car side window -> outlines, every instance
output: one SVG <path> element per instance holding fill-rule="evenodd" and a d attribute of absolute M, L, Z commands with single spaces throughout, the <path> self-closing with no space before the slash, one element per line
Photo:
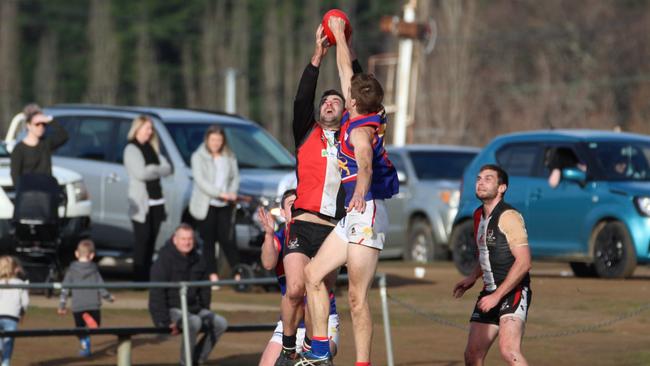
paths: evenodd
<path fill-rule="evenodd" d="M 131 121 L 124 120 L 119 122 L 119 126 L 117 130 L 116 139 L 114 146 L 114 161 L 118 163 L 123 163 L 123 155 L 124 149 L 127 143 L 128 143 L 127 136 L 131 126 Z"/>
<path fill-rule="evenodd" d="M 397 171 L 400 171 L 406 174 L 407 173 L 406 171 L 404 159 L 403 160 L 402 156 L 395 153 L 391 154 L 389 154 L 389 159 Z"/>
<path fill-rule="evenodd" d="M 102 118 L 88 117 L 82 119 L 79 125 L 77 134 L 74 143 L 74 157 L 78 158 L 102 161 L 108 161 L 111 159 L 112 139 L 115 124 L 114 120 Z"/>
<path fill-rule="evenodd" d="M 496 159 L 499 165 L 511 176 L 534 176 L 536 160 L 537 162 L 540 150 L 538 145 L 534 144 L 516 144 L 514 145 L 507 145 L 498 150 L 496 154 Z"/>
<path fill-rule="evenodd" d="M 74 144 L 76 140 L 76 136 L 79 124 L 77 119 L 73 117 L 57 117 L 56 120 L 66 131 L 68 134 L 68 141 L 63 145 L 56 149 L 53 154 L 56 156 L 72 157 L 75 155 L 74 148 Z M 50 130 L 48 129 L 45 135 L 48 135 Z"/>

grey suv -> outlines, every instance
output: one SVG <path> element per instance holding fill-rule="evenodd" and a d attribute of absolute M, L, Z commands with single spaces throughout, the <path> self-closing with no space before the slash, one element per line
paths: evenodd
<path fill-rule="evenodd" d="M 402 256 L 407 260 L 426 262 L 438 259 L 450 259 L 450 250 L 448 244 L 452 223 L 457 211 L 461 181 L 464 170 L 481 149 L 471 147 L 436 145 L 408 145 L 401 147 L 387 147 L 391 161 L 397 169 L 400 186 L 399 194 L 386 201 L 390 224 L 383 256 Z"/>
<path fill-rule="evenodd" d="M 273 206 L 281 193 L 295 183 L 295 160 L 290 153 L 259 125 L 239 116 L 202 111 L 143 107 L 115 107 L 96 105 L 58 105 L 46 108 L 45 113 L 53 115 L 67 130 L 70 137 L 67 143 L 57 150 L 53 159 L 55 164 L 79 172 L 85 179 L 93 206 L 91 236 L 97 242 L 99 256 L 129 256 L 133 245 L 132 225 L 128 214 L 127 187 L 128 181 L 127 174 L 122 162 L 122 154 L 127 141 L 126 137 L 133 118 L 143 113 L 151 116 L 160 139 L 162 153 L 168 158 L 173 169 L 173 175 L 162 179 L 163 190 L 167 203 L 167 220 L 163 223 L 157 242 L 158 248 L 170 237 L 174 228 L 179 222 L 188 220 L 187 208 L 192 187 L 190 161 L 191 155 L 201 142 L 208 126 L 218 124 L 224 128 L 230 146 L 237 156 L 241 175 L 240 194 L 252 197 L 251 203 L 240 203 L 236 216 L 236 232 L 239 251 L 255 250 L 260 246 L 263 234 L 254 212 L 258 205 Z"/>

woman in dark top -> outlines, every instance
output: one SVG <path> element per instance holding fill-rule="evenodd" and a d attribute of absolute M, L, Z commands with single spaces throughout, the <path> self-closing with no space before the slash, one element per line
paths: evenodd
<path fill-rule="evenodd" d="M 25 119 L 27 131 L 26 137 L 15 146 L 11 155 L 11 176 L 14 186 L 18 185 L 19 180 L 22 175 L 31 173 L 52 174 L 52 169 L 51 156 L 53 151 L 67 141 L 68 135 L 64 128 L 49 116 L 45 115 L 37 104 L 30 104 L 25 107 L 23 112 Z M 52 134 L 46 138 L 43 138 L 47 125 L 51 126 L 52 130 Z"/>
<path fill-rule="evenodd" d="M 160 154 L 159 143 L 151 118 L 143 115 L 135 118 L 127 137 L 129 142 L 125 147 L 123 160 L 129 177 L 128 195 L 129 203 L 129 214 L 133 224 L 135 240 L 133 253 L 134 269 L 135 275 L 138 280 L 144 281 L 148 279 L 157 237 L 161 223 L 166 219 L 165 202 L 162 190 L 160 178 L 171 174 L 171 167 L 164 156 Z"/>

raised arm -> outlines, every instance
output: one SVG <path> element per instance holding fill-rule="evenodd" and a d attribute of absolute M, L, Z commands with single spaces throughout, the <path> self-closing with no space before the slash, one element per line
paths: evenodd
<path fill-rule="evenodd" d="M 339 75 L 341 83 L 341 92 L 347 96 L 351 83 L 351 79 L 354 74 L 352 66 L 352 58 L 348 42 L 344 34 L 345 26 L 345 22 L 340 17 L 331 17 L 328 24 L 336 40 L 336 46 L 337 66 L 339 71 Z"/>
<path fill-rule="evenodd" d="M 315 35 L 315 46 L 311 61 L 304 70 L 299 83 L 297 93 L 294 102 L 294 111 L 292 127 L 293 127 L 295 146 L 298 147 L 315 122 L 314 113 L 314 104 L 316 88 L 319 74 L 319 66 L 328 49 L 323 45 L 326 38 L 322 33 L 322 26 L 319 25 Z"/>
<path fill-rule="evenodd" d="M 358 166 L 355 189 L 348 207 L 348 212 L 355 208 L 359 212 L 364 212 L 366 203 L 365 197 L 369 190 L 372 178 L 372 162 L 373 156 L 372 143 L 374 132 L 373 127 L 358 127 L 353 129 L 350 135 L 350 141 L 353 145 L 355 158 Z"/>
<path fill-rule="evenodd" d="M 258 216 L 260 221 L 263 225 L 265 233 L 263 245 L 262 243 L 261 258 L 262 266 L 267 270 L 274 270 L 278 261 L 281 243 L 280 244 L 274 233 L 274 224 L 273 219 L 269 213 L 264 208 L 260 207 L 258 210 Z"/>

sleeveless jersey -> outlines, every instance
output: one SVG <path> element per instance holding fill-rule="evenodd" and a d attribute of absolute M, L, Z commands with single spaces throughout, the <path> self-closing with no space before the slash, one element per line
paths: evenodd
<path fill-rule="evenodd" d="M 501 230 L 499 225 L 499 221 L 505 211 L 513 210 L 516 212 L 514 208 L 501 200 L 494 209 L 489 217 L 483 218 L 483 206 L 479 207 L 474 213 L 474 232 L 479 255 L 479 262 L 483 273 L 484 289 L 488 291 L 494 291 L 505 279 L 515 260 L 510 249 L 510 245 L 521 243 L 509 243 L 507 237 Z M 522 280 L 519 285 L 525 286 L 529 286 L 530 282 L 530 275 L 527 273 Z M 522 232 L 525 233 L 524 227 Z"/>
<path fill-rule="evenodd" d="M 316 124 L 296 151 L 297 163 L 297 197 L 293 206 L 293 210 L 302 210 L 318 214 L 327 218 L 338 219 L 342 218 L 345 214 L 343 203 L 344 196 L 341 187 L 341 178 L 338 165 L 337 152 L 338 141 L 335 136 L 336 131 L 323 130 L 320 125 Z"/>
<path fill-rule="evenodd" d="M 399 185 L 396 171 L 389 159 L 386 151 L 384 147 L 384 135 L 386 127 L 386 118 L 384 113 L 375 113 L 362 115 L 350 120 L 349 111 L 345 111 L 342 120 L 342 127 L 340 133 L 339 151 L 338 155 L 342 181 L 345 192 L 345 206 L 347 206 L 354 192 L 358 170 L 358 165 L 354 153 L 354 148 L 350 141 L 350 137 L 352 130 L 356 128 L 369 126 L 374 128 L 374 137 L 372 143 L 373 154 L 372 165 L 372 180 L 367 194 L 365 200 L 380 199 L 388 199 L 399 192 Z"/>

